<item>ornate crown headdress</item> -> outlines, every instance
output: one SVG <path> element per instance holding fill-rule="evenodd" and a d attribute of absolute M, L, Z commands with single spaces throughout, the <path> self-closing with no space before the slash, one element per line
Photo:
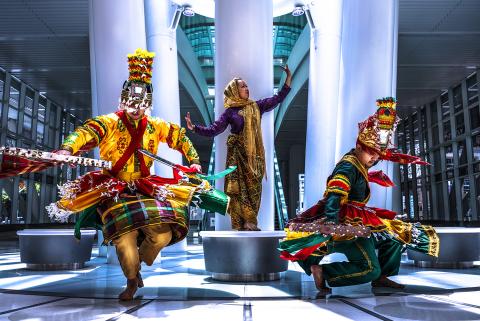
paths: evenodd
<path fill-rule="evenodd" d="M 121 95 L 120 104 L 120 108 L 125 108 L 125 104 L 130 100 L 142 101 L 142 107 L 147 108 L 151 106 L 152 100 L 153 87 L 151 83 L 153 59 L 155 57 L 155 53 L 139 48 L 132 54 L 127 54 L 128 62 L 129 76 L 128 80 L 124 82 Z"/>
<path fill-rule="evenodd" d="M 388 149 L 393 147 L 393 136 L 399 119 L 396 115 L 396 100 L 392 97 L 387 97 L 376 100 L 376 104 L 378 108 L 375 114 L 374 114 L 364 121 L 358 124 L 359 127 L 358 142 L 365 147 L 373 149 L 381 155 L 385 155 Z"/>
<path fill-rule="evenodd" d="M 153 58 L 155 57 L 155 53 L 139 48 L 132 54 L 128 54 L 127 58 L 128 58 L 129 77 L 128 81 L 143 83 L 147 84 L 151 84 L 152 72 Z"/>

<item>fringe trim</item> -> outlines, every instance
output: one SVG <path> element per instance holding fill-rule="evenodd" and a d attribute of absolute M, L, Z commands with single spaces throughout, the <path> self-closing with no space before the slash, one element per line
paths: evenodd
<path fill-rule="evenodd" d="M 76 198 L 76 194 L 80 191 L 79 181 L 68 181 L 61 185 L 57 185 L 58 189 L 58 195 L 63 199 L 72 200 Z"/>
<path fill-rule="evenodd" d="M 75 212 L 71 211 L 70 211 L 62 209 L 58 207 L 57 203 L 52 203 L 47 206 L 46 207 L 47 212 L 50 219 L 54 221 L 58 221 L 64 223 L 68 221 L 68 217 Z"/>
<path fill-rule="evenodd" d="M 155 186 L 153 191 L 153 195 L 155 198 L 156 199 L 163 202 L 169 197 L 175 197 L 175 194 L 172 192 L 168 191 L 168 189 L 163 186 Z"/>

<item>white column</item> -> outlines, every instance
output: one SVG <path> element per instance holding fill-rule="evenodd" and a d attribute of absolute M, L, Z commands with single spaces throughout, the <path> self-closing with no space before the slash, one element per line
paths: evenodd
<path fill-rule="evenodd" d="M 217 118 L 224 112 L 223 99 L 223 91 L 228 82 L 235 76 L 243 78 L 248 84 L 252 99 L 258 99 L 268 97 L 273 94 L 273 56 L 272 39 L 273 17 L 272 0 L 232 0 L 228 1 L 216 1 L 215 7 L 216 46 L 215 67 L 215 114 Z M 273 111 L 262 116 L 263 141 L 265 148 L 266 163 L 268 180 L 263 180 L 263 188 L 261 206 L 258 218 L 258 226 L 263 230 L 274 230 L 274 179 L 273 162 L 274 132 Z M 227 131 L 215 138 L 216 151 L 215 156 L 216 172 L 225 169 Z M 227 230 L 231 229 L 230 219 L 217 214 L 215 222 L 216 230 Z M 216 187 L 222 190 L 224 182 L 219 180 Z"/>
<path fill-rule="evenodd" d="M 92 116 L 115 112 L 117 109 L 123 83 L 128 77 L 128 71 L 127 54 L 132 53 L 139 47 L 145 48 L 146 44 L 145 35 L 144 9 L 142 0 L 123 0 L 121 4 L 114 0 L 107 0 L 97 1 L 89 0 L 89 26 L 92 94 Z"/>
<path fill-rule="evenodd" d="M 147 47 L 149 51 L 153 51 L 156 55 L 154 59 L 152 85 L 153 83 L 153 105 L 152 116 L 158 117 L 170 122 L 177 124 L 181 123 L 179 95 L 178 68 L 177 58 L 176 31 L 169 29 L 172 17 L 175 11 L 176 7 L 170 0 L 145 0 L 145 15 Z M 158 155 L 180 165 L 182 161 L 182 155 L 177 151 L 171 149 L 165 144 L 160 144 L 158 151 Z M 172 177 L 172 169 L 162 164 L 155 163 L 155 174 L 164 177 Z"/>
<path fill-rule="evenodd" d="M 146 48 L 145 31 L 144 8 L 142 0 L 123 0 L 121 6 L 116 0 L 105 0 L 99 1 L 89 0 L 89 29 L 92 97 L 92 117 L 117 111 L 118 104 L 123 83 L 128 79 L 128 68 L 127 55 L 134 52 L 139 47 Z M 115 247 L 110 245 L 107 250 L 110 254 L 109 263 L 114 263 Z M 98 149 L 95 149 L 96 157 L 99 158 Z"/>
<path fill-rule="evenodd" d="M 395 96 L 396 90 L 398 15 L 398 0 L 345 0 L 343 22 L 342 53 L 343 72 L 340 93 L 340 101 L 341 111 L 339 115 L 339 138 L 337 150 L 339 154 L 344 154 L 354 147 L 358 132 L 357 124 L 376 111 L 376 99 L 387 96 Z M 371 183 L 372 192 L 371 205 L 390 209 L 392 200 L 391 190 Z M 381 169 L 391 177 L 393 173 L 393 164 L 384 163 L 375 167 Z"/>
<path fill-rule="evenodd" d="M 335 156 L 338 100 L 342 25 L 342 14 L 343 0 L 330 0 L 328 1 L 316 1 L 310 8 L 316 29 L 311 30 L 310 51 L 310 61 L 306 144 L 305 167 L 305 208 L 310 207 L 322 198 L 327 178 L 337 160 Z"/>

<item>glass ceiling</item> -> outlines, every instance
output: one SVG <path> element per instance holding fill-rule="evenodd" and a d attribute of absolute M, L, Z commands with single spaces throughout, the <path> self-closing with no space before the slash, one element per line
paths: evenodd
<path fill-rule="evenodd" d="M 213 67 L 214 63 L 215 45 L 215 32 L 214 19 L 205 17 L 198 14 L 192 17 L 181 17 L 180 25 L 189 40 L 201 66 L 204 67 Z M 305 16 L 294 17 L 290 13 L 273 19 L 274 27 L 273 26 L 274 64 L 285 64 L 300 34 L 303 30 L 307 22 Z"/>

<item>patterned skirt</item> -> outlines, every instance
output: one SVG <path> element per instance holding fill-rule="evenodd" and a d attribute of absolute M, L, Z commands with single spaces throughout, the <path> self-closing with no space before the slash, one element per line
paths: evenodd
<path fill-rule="evenodd" d="M 259 158 L 255 163 L 256 173 L 249 167 L 244 142 L 243 135 L 231 134 L 227 140 L 227 148 L 226 167 L 233 166 L 238 166 L 235 171 L 225 176 L 225 192 L 231 199 L 229 211 L 232 221 L 232 227 L 235 229 L 242 229 L 243 223 L 248 222 L 257 225 L 257 217 L 260 206 L 262 190 L 262 180 L 264 175 L 263 166 L 263 161 Z"/>
<path fill-rule="evenodd" d="M 209 210 L 225 213 L 230 199 L 224 193 L 212 188 L 207 181 L 195 180 L 187 180 L 183 178 L 164 178 L 153 175 L 130 182 L 126 182 L 99 171 L 88 173 L 72 182 L 68 182 L 59 188 L 61 199 L 47 207 L 50 217 L 58 221 L 67 221 L 69 216 L 74 213 L 79 214 L 76 225 L 76 236 L 80 238 L 80 227 L 95 227 L 103 230 L 104 238 L 106 243 L 119 236 L 141 227 L 162 224 L 170 224 L 173 236 L 171 244 L 175 243 L 183 239 L 188 232 L 189 215 L 187 205 L 194 205 Z"/>
<path fill-rule="evenodd" d="M 438 257 L 439 251 L 439 238 L 433 227 L 416 223 L 402 222 L 404 221 L 393 219 L 396 213 L 383 209 L 369 207 L 357 202 L 350 202 L 342 205 L 339 215 L 339 223 L 354 226 L 366 226 L 370 228 L 373 237 L 378 240 L 390 239 L 402 244 L 407 248 L 436 257 Z M 285 259 L 294 261 L 299 260 L 304 260 L 311 255 L 326 255 L 328 242 L 349 241 L 355 238 L 354 236 L 328 235 L 323 235 L 318 233 L 305 231 L 311 230 L 310 225 L 316 224 L 320 221 L 325 220 L 324 209 L 324 202 L 320 201 L 318 204 L 301 214 L 289 223 L 301 223 L 302 228 L 291 228 L 291 224 L 285 229 L 287 234 L 285 239 L 280 243 L 281 257 Z"/>

